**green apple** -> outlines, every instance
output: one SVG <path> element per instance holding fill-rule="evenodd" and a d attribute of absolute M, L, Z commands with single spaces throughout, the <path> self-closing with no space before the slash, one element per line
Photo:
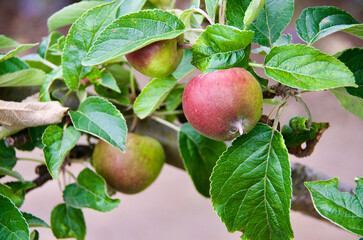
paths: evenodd
<path fill-rule="evenodd" d="M 146 136 L 132 133 L 128 133 L 126 143 L 125 153 L 117 148 L 101 140 L 96 144 L 92 158 L 94 167 L 97 173 L 101 175 L 106 180 L 107 184 L 117 191 L 129 194 L 137 193 L 145 189 L 152 184 L 159 174 L 165 161 L 165 154 L 162 146 L 156 139 Z"/>
<path fill-rule="evenodd" d="M 178 45 L 183 43 L 184 39 L 183 35 L 173 39 L 162 40 L 152 43 L 140 49 L 126 55 L 126 58 L 131 65 L 133 67 L 138 71 L 147 76 L 152 77 L 165 77 L 170 75 L 176 70 L 180 63 L 182 59 L 183 55 L 183 49 L 178 47 Z"/>

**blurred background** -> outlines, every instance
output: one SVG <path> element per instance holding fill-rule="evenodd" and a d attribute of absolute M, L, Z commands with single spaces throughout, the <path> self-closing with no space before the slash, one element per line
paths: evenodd
<path fill-rule="evenodd" d="M 154 184 L 142 193 L 135 195 L 127 195 L 119 193 L 113 196 L 122 200 L 120 206 L 107 214 L 88 209 L 83 210 L 87 227 L 86 240 L 113 239 L 142 240 L 235 240 L 240 239 L 240 233 L 228 233 L 224 225 L 213 209 L 210 201 L 197 193 L 188 175 L 183 171 L 166 164 L 159 177 Z M 363 170 L 362 155 L 363 125 L 361 120 L 341 108 L 337 100 L 328 92 L 304 93 L 303 98 L 307 103 L 316 122 L 329 122 L 331 126 L 323 135 L 314 152 L 310 157 L 301 159 L 290 156 L 291 161 L 303 164 L 325 173 L 355 187 L 354 176 L 362 176 Z M 77 1 L 65 0 L 0 0 L 0 33 L 12 38 L 22 43 L 34 43 L 39 42 L 48 35 L 46 20 L 53 13 L 67 5 Z M 358 239 L 358 237 L 328 223 L 313 219 L 296 212 L 291 212 L 291 219 L 296 240 L 316 240 L 320 239 L 343 240 Z M 57 181 L 50 181 L 42 187 L 35 190 L 26 195 L 26 200 L 21 209 L 43 219 L 49 223 L 51 211 L 55 205 L 62 202 L 62 194 Z M 294 22 L 304 8 L 319 5 L 334 5 L 347 11 L 357 20 L 363 22 L 363 0 L 316 1 L 296 0 L 295 14 L 292 22 L 284 32 L 292 34 L 293 43 L 302 42 L 296 34 Z M 313 46 L 329 54 L 333 54 L 346 48 L 363 46 L 362 41 L 346 33 L 338 32 L 316 42 Z M 290 118 L 297 115 L 305 115 L 304 109 L 298 104 L 290 100 L 281 120 L 284 125 Z M 21 172 L 26 180 L 30 180 L 36 177 L 34 170 L 36 164 L 29 162 L 22 162 L 17 164 L 14 170 Z M 42 159 L 42 151 L 36 151 L 31 153 L 18 151 L 17 156 Z M 38 228 L 42 240 L 55 239 L 50 230 Z M 178 1 L 177 6 L 182 9 L 188 7 L 189 1 Z M 83 169 L 82 165 L 73 164 L 72 171 L 76 173 Z M 263 63 L 263 57 L 252 54 L 253 61 Z M 68 31 L 68 26 L 59 30 L 65 35 Z M 264 106 L 264 112 L 268 113 L 272 106 Z M 28 50 L 25 54 L 35 52 L 36 48 Z M 139 77 L 141 87 L 146 83 Z"/>

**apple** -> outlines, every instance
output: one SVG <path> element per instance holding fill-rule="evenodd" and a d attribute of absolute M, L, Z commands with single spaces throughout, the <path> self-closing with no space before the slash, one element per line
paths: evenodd
<path fill-rule="evenodd" d="M 117 148 L 101 140 L 96 145 L 92 157 L 93 165 L 97 173 L 103 177 L 109 186 L 117 191 L 129 194 L 137 193 L 145 189 L 152 184 L 159 174 L 165 161 L 165 155 L 162 145 L 154 138 L 142 135 L 132 133 L 128 133 L 126 143 L 125 151 L 124 153 Z"/>
<path fill-rule="evenodd" d="M 171 0 L 149 0 L 149 2 L 158 6 L 169 6 L 171 4 Z"/>
<path fill-rule="evenodd" d="M 262 114 L 262 92 L 258 82 L 249 72 L 242 68 L 231 68 L 231 69 L 215 71 L 200 75 L 195 77 L 188 82 L 185 88 L 182 99 L 183 110 L 187 120 L 199 133 L 209 138 L 221 141 L 229 141 L 242 134 L 247 133 L 252 130 L 259 120 Z"/>
<path fill-rule="evenodd" d="M 147 76 L 152 77 L 165 77 L 170 75 L 176 70 L 182 59 L 183 55 L 183 49 L 177 46 L 185 41 L 183 36 L 179 36 L 179 37 L 172 39 L 163 40 L 152 43 L 140 49 L 126 55 L 126 58 L 131 65 L 133 67 L 138 71 Z"/>

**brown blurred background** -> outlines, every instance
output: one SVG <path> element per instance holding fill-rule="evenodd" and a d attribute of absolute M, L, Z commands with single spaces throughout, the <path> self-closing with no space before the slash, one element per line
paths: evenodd
<path fill-rule="evenodd" d="M 86 240 L 113 239 L 138 240 L 236 240 L 241 238 L 239 233 L 228 233 L 224 225 L 213 210 L 210 201 L 197 193 L 189 177 L 185 172 L 170 166 L 166 165 L 161 174 L 154 184 L 142 193 L 135 195 L 117 194 L 113 197 L 121 198 L 121 203 L 118 208 L 108 213 L 102 213 L 88 209 L 83 210 L 87 227 Z M 312 156 L 303 159 L 289 158 L 294 162 L 305 164 L 353 186 L 355 176 L 362 176 L 363 170 L 362 155 L 363 125 L 361 120 L 341 108 L 337 100 L 328 92 L 306 93 L 302 96 L 307 103 L 312 113 L 314 122 L 327 121 L 332 126 L 325 132 Z M 24 43 L 40 42 L 47 34 L 46 20 L 51 14 L 74 1 L 68 0 L 0 0 L 0 33 Z M 296 212 L 291 212 L 291 219 L 296 240 L 316 240 L 320 239 L 341 240 L 359 239 L 358 237 L 328 223 L 316 220 Z M 43 219 L 49 223 L 51 211 L 55 205 L 62 202 L 62 197 L 58 181 L 52 181 L 47 183 L 42 187 L 29 193 L 21 210 L 31 213 Z M 296 0 L 294 19 L 298 17 L 304 7 L 319 5 L 334 5 L 346 10 L 357 20 L 363 21 L 363 1 L 359 0 L 319 1 Z M 318 41 L 314 46 L 329 54 L 333 54 L 346 48 L 363 46 L 362 41 L 343 32 L 339 32 Z M 290 101 L 281 120 L 284 124 L 292 117 L 296 115 L 305 115 L 303 108 L 294 101 Z M 28 162 L 20 162 L 14 169 L 24 174 L 25 179 L 30 180 L 36 177 L 34 170 L 36 164 Z M 294 43 L 302 42 L 295 33 L 294 20 L 284 32 L 292 34 Z M 39 228 L 40 239 L 55 239 L 50 230 Z M 31 157 L 42 159 L 41 151 L 31 152 Z M 75 164 L 72 170 L 76 175 L 84 166 Z M 18 157 L 30 157 L 29 153 L 18 151 Z M 179 8 L 187 5 L 189 1 L 177 1 Z M 263 58 L 253 55 L 255 61 L 261 62 Z M 60 30 L 65 35 L 69 29 L 65 27 Z M 265 114 L 270 110 L 271 106 L 265 106 Z M 29 50 L 34 53 L 36 48 Z"/>

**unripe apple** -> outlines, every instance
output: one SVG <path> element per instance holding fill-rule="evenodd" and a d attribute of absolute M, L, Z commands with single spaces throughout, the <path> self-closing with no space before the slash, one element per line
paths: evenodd
<path fill-rule="evenodd" d="M 138 134 L 128 133 L 126 143 L 125 153 L 117 148 L 101 140 L 96 144 L 92 158 L 94 167 L 97 173 L 101 175 L 106 180 L 107 184 L 117 191 L 130 194 L 138 193 L 148 187 L 156 179 L 160 172 L 165 161 L 165 155 L 162 145 L 154 138 Z"/>
<path fill-rule="evenodd" d="M 182 44 L 184 40 L 183 35 L 176 38 L 158 41 L 153 43 L 133 52 L 126 55 L 126 58 L 131 65 L 133 67 L 138 71 L 147 76 L 152 77 L 165 77 L 170 75 L 176 70 L 182 59 L 183 55 L 183 49 L 178 47 L 178 44 Z"/>
<path fill-rule="evenodd" d="M 184 113 L 189 123 L 199 132 L 209 138 L 221 141 L 226 141 L 231 140 L 244 133 L 247 133 L 252 130 L 259 120 L 262 114 L 262 92 L 259 84 L 253 76 L 243 68 L 230 68 L 232 69 L 214 71 L 194 77 L 186 86 L 183 95 L 182 102 Z"/>

